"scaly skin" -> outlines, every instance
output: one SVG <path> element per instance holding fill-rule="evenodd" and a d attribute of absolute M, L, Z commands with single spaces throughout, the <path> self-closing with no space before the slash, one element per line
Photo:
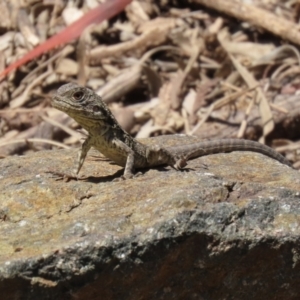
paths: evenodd
<path fill-rule="evenodd" d="M 169 165 L 178 170 L 184 168 L 188 159 L 194 158 L 215 153 L 219 153 L 237 151 L 248 151 L 261 153 L 291 167 L 290 162 L 284 157 L 271 148 L 257 142 L 247 140 L 235 139 L 225 139 L 213 140 L 181 146 L 169 147 L 165 148 L 158 146 L 147 146 L 141 143 L 132 137 L 125 131 L 121 127 L 107 106 L 98 95 L 91 90 L 72 83 L 61 86 L 53 97 L 52 102 L 53 107 L 65 112 L 81 125 L 89 133 L 88 137 L 83 144 L 78 156 L 76 174 L 78 174 L 89 150 L 92 146 L 117 164 L 125 168 L 123 178 L 130 178 L 134 176 L 134 169 L 152 167 L 160 165 Z"/>

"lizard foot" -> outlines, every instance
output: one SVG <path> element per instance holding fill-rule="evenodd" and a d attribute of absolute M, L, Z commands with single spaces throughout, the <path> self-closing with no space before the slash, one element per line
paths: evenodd
<path fill-rule="evenodd" d="M 60 172 L 52 171 L 48 171 L 45 173 L 49 173 L 55 176 L 56 176 L 56 181 L 61 180 L 65 181 L 66 182 L 67 182 L 73 179 L 76 180 L 81 179 L 76 175 L 72 174 L 68 174 Z"/>
<path fill-rule="evenodd" d="M 123 175 L 119 177 L 112 180 L 112 182 L 118 182 L 126 180 L 133 178 L 134 177 L 126 177 Z"/>
<path fill-rule="evenodd" d="M 142 174 L 143 173 L 139 172 L 135 174 L 126 174 L 125 176 L 125 174 L 120 177 L 116 178 L 111 181 L 116 182 L 117 182 L 130 179 L 141 176 Z"/>
<path fill-rule="evenodd" d="M 185 157 L 180 157 L 182 158 L 177 159 L 174 165 L 172 166 L 177 170 L 182 170 L 186 165 L 187 167 L 187 161 L 189 160 Z"/>

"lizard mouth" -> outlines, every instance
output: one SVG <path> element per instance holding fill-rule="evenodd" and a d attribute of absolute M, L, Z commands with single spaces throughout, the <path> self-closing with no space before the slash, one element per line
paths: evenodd
<path fill-rule="evenodd" d="M 64 112 L 77 112 L 79 111 L 79 107 L 77 110 L 74 106 L 70 105 L 70 103 L 66 102 L 62 99 L 56 96 L 54 96 L 51 103 L 53 107 Z"/>

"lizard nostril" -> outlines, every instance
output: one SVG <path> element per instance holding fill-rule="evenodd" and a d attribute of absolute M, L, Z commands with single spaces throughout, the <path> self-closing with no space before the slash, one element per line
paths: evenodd
<path fill-rule="evenodd" d="M 94 106 L 93 107 L 93 112 L 99 112 L 100 111 L 100 107 L 96 105 Z"/>

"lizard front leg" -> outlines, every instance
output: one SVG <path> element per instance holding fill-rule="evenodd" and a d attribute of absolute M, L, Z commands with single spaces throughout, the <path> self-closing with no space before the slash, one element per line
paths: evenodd
<path fill-rule="evenodd" d="M 88 137 L 84 142 L 81 149 L 78 153 L 77 160 L 77 166 L 75 171 L 77 176 L 83 164 L 87 154 L 90 149 L 92 145 L 91 137 Z"/>
<path fill-rule="evenodd" d="M 49 171 L 49 173 L 56 175 L 58 175 L 60 179 L 63 179 L 67 181 L 67 180 L 74 179 L 78 180 L 78 174 L 83 164 L 85 159 L 88 152 L 91 147 L 91 139 L 89 136 L 84 142 L 82 145 L 81 149 L 78 151 L 76 167 L 75 170 L 73 170 L 71 174 L 61 173 L 63 172 Z"/>

